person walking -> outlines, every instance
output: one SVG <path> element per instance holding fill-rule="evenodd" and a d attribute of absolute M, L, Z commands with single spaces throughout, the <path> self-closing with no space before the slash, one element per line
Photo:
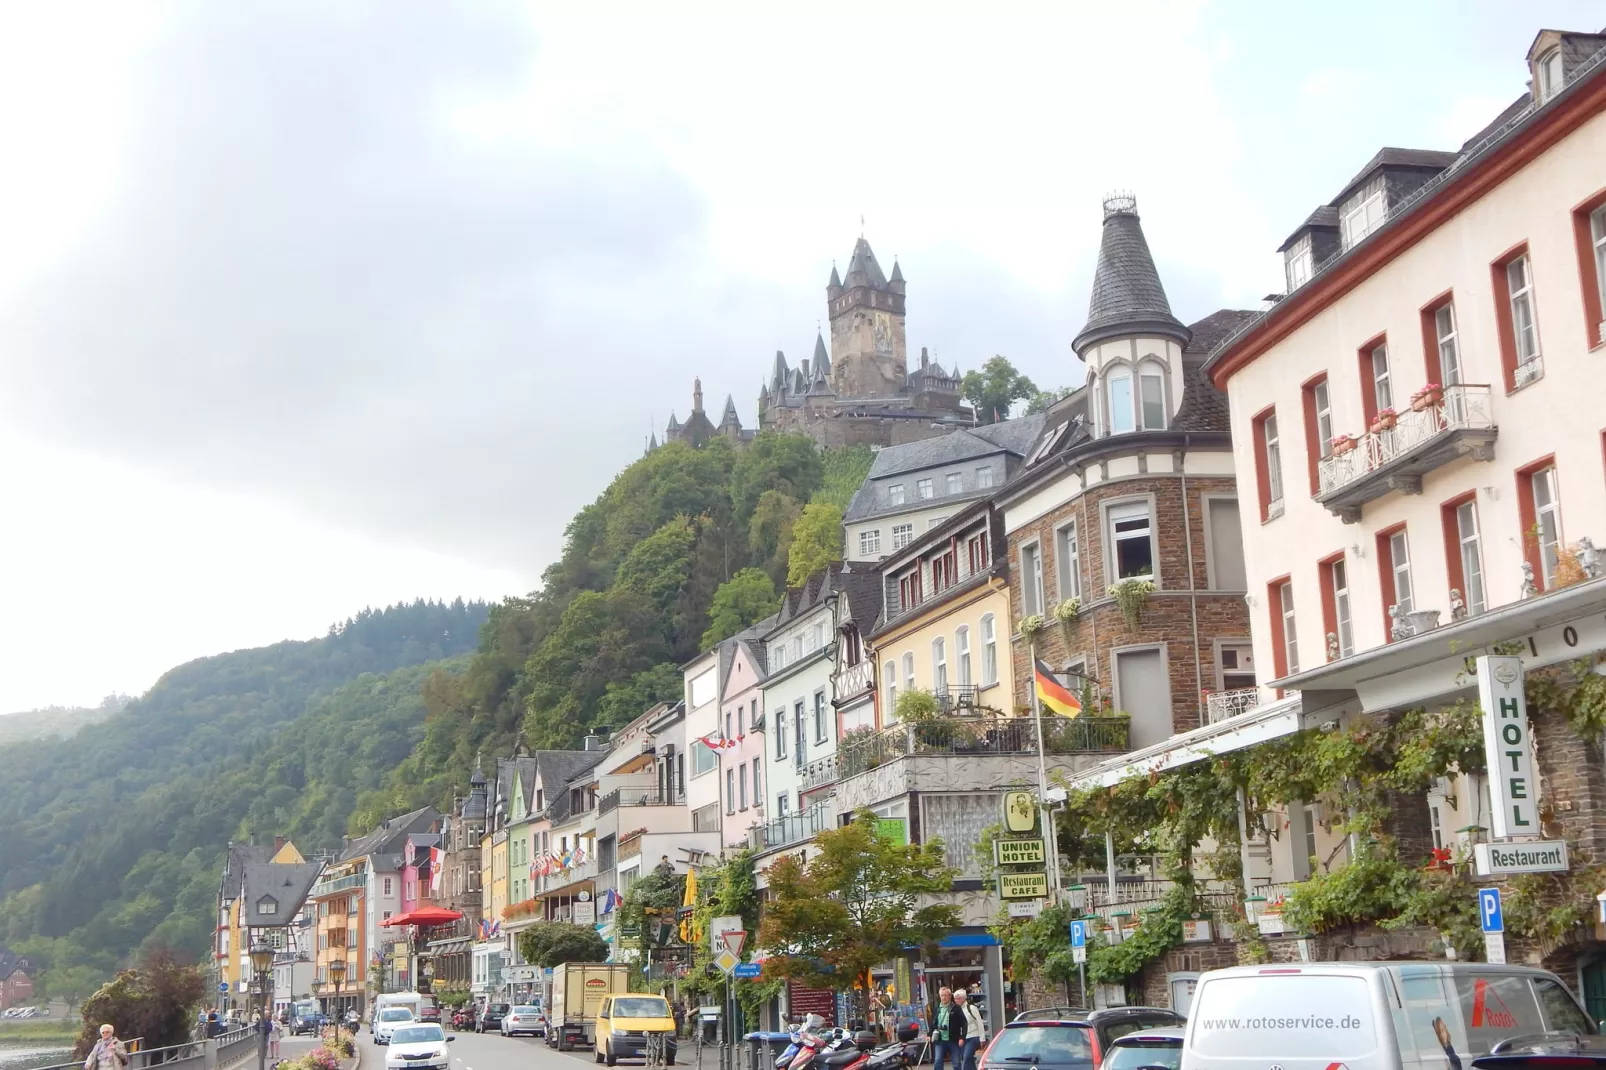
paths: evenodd
<path fill-rule="evenodd" d="M 960 1056 L 960 1070 L 977 1070 L 977 1053 L 986 1039 L 986 1027 L 979 1007 L 969 1001 L 967 989 L 959 988 L 953 993 L 954 1001 L 964 1020 L 965 1026 Z"/>
<path fill-rule="evenodd" d="M 282 1026 L 278 1019 L 274 1017 L 269 1024 L 269 1058 L 277 1061 L 280 1056 L 280 1043 L 282 1032 Z"/>
<path fill-rule="evenodd" d="M 939 991 L 939 1003 L 933 1021 L 933 1070 L 944 1070 L 947 1060 L 952 1060 L 954 1070 L 963 1070 L 960 1054 L 964 1042 L 966 1022 L 963 1013 L 953 1000 L 953 993 L 948 987 L 941 987 Z"/>
<path fill-rule="evenodd" d="M 122 1041 L 116 1037 L 114 1025 L 108 1023 L 101 1026 L 99 1032 L 99 1039 L 84 1062 L 84 1070 L 126 1070 L 130 1062 L 129 1055 Z"/>

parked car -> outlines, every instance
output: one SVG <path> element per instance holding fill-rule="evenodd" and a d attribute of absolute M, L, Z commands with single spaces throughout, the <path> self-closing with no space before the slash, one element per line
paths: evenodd
<path fill-rule="evenodd" d="M 622 994 L 606 997 L 597 1010 L 594 1058 L 608 1066 L 615 1066 L 620 1058 L 633 1058 L 645 1056 L 649 1036 L 656 1035 L 663 1037 L 664 1058 L 668 1064 L 674 1064 L 676 1052 L 676 1031 L 673 1013 L 667 1000 L 659 994 Z"/>
<path fill-rule="evenodd" d="M 545 1037 L 547 1020 L 538 1007 L 530 1005 L 515 1005 L 500 1020 L 500 1031 L 504 1036 L 527 1035 Z"/>
<path fill-rule="evenodd" d="M 1173 1011 L 1161 1008 L 1131 1007 L 1089 1011 L 1081 1008 L 1053 1007 L 1022 1012 L 991 1039 L 978 1060 L 978 1070 L 1019 1070 L 1021 1062 L 1034 1062 L 1037 1070 L 1088 1070 L 1099 1066 L 1117 1038 L 1143 1030 L 1184 1025 L 1187 1019 Z"/>
<path fill-rule="evenodd" d="M 1187 1018 L 1167 1008 L 1136 1006 L 1098 1010 L 1068 1007 L 1054 1007 L 1024 1011 L 1017 1014 L 1013 1022 L 1050 1021 L 1079 1022 L 1093 1030 L 1096 1047 L 1096 1057 L 1099 1061 L 1117 1038 L 1138 1030 L 1185 1026 Z"/>
<path fill-rule="evenodd" d="M 484 1033 L 492 1029 L 500 1030 L 502 1019 L 510 1009 L 510 1004 L 504 1002 L 498 1003 L 494 1002 L 487 1004 L 479 1014 L 476 1024 L 476 1032 Z"/>
<path fill-rule="evenodd" d="M 1185 1029 L 1180 1026 L 1137 1030 L 1114 1039 L 1102 1061 L 1099 1070 L 1138 1070 L 1150 1067 L 1161 1067 L 1167 1070 L 1179 1070 Z"/>
<path fill-rule="evenodd" d="M 392 1035 L 397 1028 L 416 1022 L 412 1010 L 406 1007 L 392 1006 L 379 1009 L 375 1014 L 372 1030 L 375 1043 L 382 1045 L 389 1044 Z"/>

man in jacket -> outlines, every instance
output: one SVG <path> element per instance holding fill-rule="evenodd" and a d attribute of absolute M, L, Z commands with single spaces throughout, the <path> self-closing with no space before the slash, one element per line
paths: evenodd
<path fill-rule="evenodd" d="M 986 1039 L 986 1027 L 979 1008 L 969 1001 L 967 989 L 959 988 L 953 994 L 954 1001 L 965 1024 L 965 1028 L 960 1053 L 960 1065 L 958 1070 L 976 1070 L 978 1051 Z"/>
<path fill-rule="evenodd" d="M 933 1019 L 932 1037 L 933 1041 L 933 1070 L 944 1070 L 946 1058 L 953 1061 L 953 1070 L 964 1070 L 960 1055 L 963 1049 L 967 1024 L 961 1009 L 954 1003 L 952 991 L 946 987 L 939 989 L 939 1003 Z"/>

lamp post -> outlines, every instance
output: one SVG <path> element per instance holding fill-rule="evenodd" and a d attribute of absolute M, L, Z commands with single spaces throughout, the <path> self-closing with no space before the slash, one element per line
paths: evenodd
<path fill-rule="evenodd" d="M 340 993 L 346 972 L 347 966 L 342 948 L 341 957 L 333 960 L 329 966 L 329 974 L 335 990 L 336 1010 L 338 1014 Z M 339 1028 L 339 1018 L 334 1019 L 334 1035 L 338 1040 Z"/>
<path fill-rule="evenodd" d="M 259 933 L 251 943 L 249 953 L 258 994 L 258 1005 L 261 1018 L 258 1024 L 259 1070 L 266 1070 L 269 1032 L 271 1024 L 268 1020 L 269 1013 L 268 998 L 272 976 L 274 949 Z"/>

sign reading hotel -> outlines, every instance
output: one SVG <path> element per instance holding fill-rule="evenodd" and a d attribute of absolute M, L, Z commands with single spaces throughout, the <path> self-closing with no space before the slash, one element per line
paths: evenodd
<path fill-rule="evenodd" d="M 1525 705 L 1523 668 L 1519 656 L 1482 656 L 1477 658 L 1477 676 L 1491 797 L 1493 839 L 1540 836 L 1538 793 L 1532 738 Z"/>
<path fill-rule="evenodd" d="M 1046 863 L 1045 842 L 1042 838 L 1013 840 L 1000 838 L 993 841 L 994 845 L 995 863 L 999 865 L 1042 865 Z"/>
<path fill-rule="evenodd" d="M 1047 894 L 1047 884 L 1046 873 L 1041 871 L 1024 873 L 998 873 L 999 897 L 1004 900 L 1045 898 Z"/>

